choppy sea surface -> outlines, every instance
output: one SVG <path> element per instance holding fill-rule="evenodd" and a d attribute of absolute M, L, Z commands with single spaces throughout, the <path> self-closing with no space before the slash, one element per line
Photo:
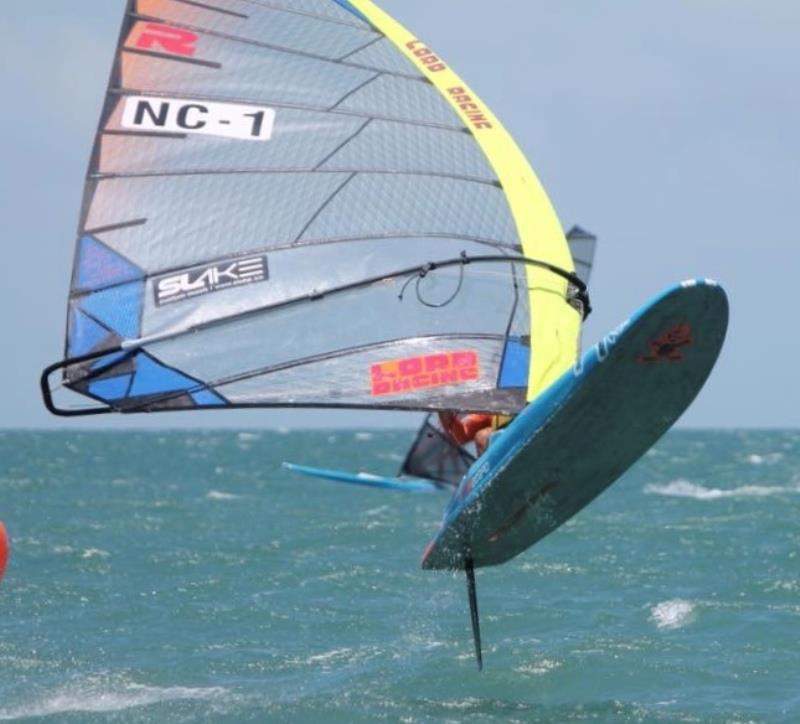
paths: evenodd
<path fill-rule="evenodd" d="M 474 663 L 463 577 L 419 570 L 420 554 L 439 522 L 447 494 L 405 494 L 351 487 L 292 476 L 279 466 L 285 460 L 356 471 L 394 474 L 412 432 L 243 432 L 64 433 L 0 432 L 0 513 L 13 539 L 12 560 L 0 588 L 0 721 L 117 722 L 434 722 L 650 722 L 800 722 L 800 432 L 672 432 L 606 493 L 556 533 L 506 566 L 477 572 L 487 669 L 479 675 Z"/>

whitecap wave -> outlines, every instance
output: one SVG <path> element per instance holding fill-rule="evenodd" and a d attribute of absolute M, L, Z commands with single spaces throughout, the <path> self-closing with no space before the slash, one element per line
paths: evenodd
<path fill-rule="evenodd" d="M 88 548 L 81 553 L 81 558 L 85 559 L 98 558 L 106 558 L 110 557 L 110 553 L 106 551 L 100 549 L 94 548 Z"/>
<path fill-rule="evenodd" d="M 346 648 L 342 648 L 319 654 L 311 655 L 305 659 L 305 663 L 317 665 L 328 665 L 338 661 L 350 659 L 353 653 L 352 649 Z"/>
<path fill-rule="evenodd" d="M 548 659 L 541 659 L 541 660 L 528 664 L 521 665 L 515 668 L 514 670 L 519 673 L 540 676 L 546 674 L 555 669 L 559 668 L 561 665 L 559 662 Z"/>
<path fill-rule="evenodd" d="M 681 599 L 674 599 L 659 603 L 651 609 L 651 613 L 650 620 L 654 622 L 659 629 L 678 629 L 687 625 L 693 621 L 695 617 L 695 607 L 691 602 Z"/>
<path fill-rule="evenodd" d="M 242 498 L 243 496 L 235 494 L 220 491 L 212 490 L 206 494 L 206 499 L 210 500 L 223 501 L 237 500 Z"/>
<path fill-rule="evenodd" d="M 369 441 L 374 439 L 374 434 L 369 432 L 356 432 L 353 438 L 357 441 Z"/>
<path fill-rule="evenodd" d="M 783 454 L 779 452 L 771 452 L 773 453 L 761 454 L 752 454 L 747 457 L 748 463 L 755 465 L 773 465 L 779 463 L 783 458 Z"/>
<path fill-rule="evenodd" d="M 644 489 L 645 493 L 665 496 L 691 498 L 698 500 L 714 500 L 726 498 L 763 497 L 778 495 L 796 494 L 800 493 L 800 485 L 782 486 L 747 485 L 729 489 L 710 488 L 685 480 L 677 480 L 666 484 L 649 484 Z"/>
<path fill-rule="evenodd" d="M 229 696 L 228 690 L 220 687 L 199 688 L 181 687 L 160 687 L 140 685 L 130 682 L 110 680 L 106 677 L 96 677 L 64 686 L 53 692 L 40 697 L 38 701 L 12 708 L 0 708 L 0 720 L 10 720 L 52 716 L 74 713 L 108 713 L 149 706 L 174 701 L 202 701 L 217 702 Z"/>

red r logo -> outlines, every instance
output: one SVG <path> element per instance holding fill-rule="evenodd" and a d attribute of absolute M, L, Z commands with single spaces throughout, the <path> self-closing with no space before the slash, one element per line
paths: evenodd
<path fill-rule="evenodd" d="M 199 36 L 187 30 L 157 23 L 145 23 L 135 42 L 135 47 L 146 50 L 159 50 L 170 54 L 193 58 L 196 52 L 196 44 L 199 40 Z"/>

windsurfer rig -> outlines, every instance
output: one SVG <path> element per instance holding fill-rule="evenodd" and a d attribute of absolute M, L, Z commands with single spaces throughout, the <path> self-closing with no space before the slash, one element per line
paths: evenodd
<path fill-rule="evenodd" d="M 45 369 L 40 382 L 45 404 L 54 414 L 68 416 L 183 410 L 294 407 L 483 412 L 514 416 L 568 374 L 578 358 L 581 322 L 591 309 L 587 292 L 551 203 L 525 157 L 490 109 L 438 54 L 369 0 L 128 0 L 85 186 L 69 295 L 64 358 Z M 467 572 L 477 651 L 480 656 L 474 574 L 481 552 L 462 551 L 449 561 Z M 461 489 L 476 464 L 461 460 Z"/>

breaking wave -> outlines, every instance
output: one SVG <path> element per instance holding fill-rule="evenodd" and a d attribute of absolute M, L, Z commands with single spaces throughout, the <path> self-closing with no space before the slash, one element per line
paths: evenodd
<path fill-rule="evenodd" d="M 681 599 L 674 599 L 659 603 L 651 609 L 651 613 L 650 620 L 654 622 L 659 629 L 678 629 L 687 625 L 693 621 L 695 617 L 695 610 L 694 606 L 691 602 Z"/>
<path fill-rule="evenodd" d="M 777 452 L 762 454 L 752 454 L 747 457 L 748 462 L 753 465 L 774 465 L 782 461 L 783 457 L 783 453 Z"/>
<path fill-rule="evenodd" d="M 229 691 L 220 687 L 199 688 L 181 687 L 160 687 L 148 686 L 102 677 L 93 677 L 82 681 L 68 685 L 42 696 L 38 700 L 25 705 L 11 708 L 0 707 L 0 720 L 6 721 L 10 720 L 80 713 L 107 713 L 177 701 L 193 701 L 216 702 L 228 698 Z"/>
<path fill-rule="evenodd" d="M 766 497 L 777 495 L 800 494 L 800 484 L 788 486 L 773 486 L 749 485 L 728 489 L 710 488 L 685 480 L 676 480 L 663 485 L 655 484 L 649 484 L 644 489 L 645 493 L 665 496 L 689 498 L 697 500 L 715 500 L 725 498 Z"/>
<path fill-rule="evenodd" d="M 210 500 L 223 501 L 238 500 L 243 498 L 243 496 L 231 493 L 224 492 L 215 490 L 211 490 L 206 494 L 206 499 Z"/>

